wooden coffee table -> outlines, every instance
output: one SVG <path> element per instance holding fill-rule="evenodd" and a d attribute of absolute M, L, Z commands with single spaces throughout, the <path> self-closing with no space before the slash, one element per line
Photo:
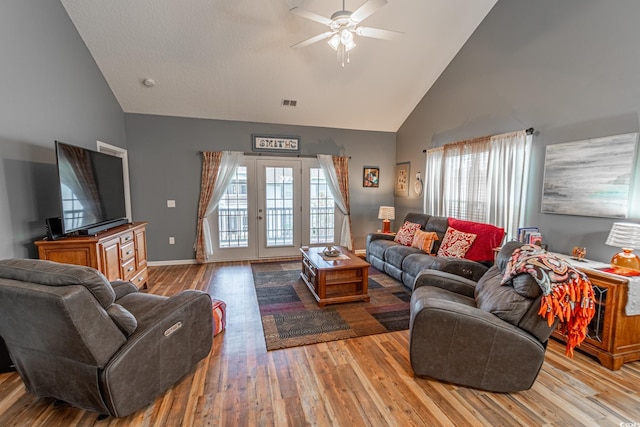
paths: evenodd
<path fill-rule="evenodd" d="M 301 277 L 317 301 L 319 306 L 323 307 L 327 304 L 358 301 L 370 302 L 370 298 L 368 294 L 368 269 L 370 264 L 344 248 L 338 247 L 341 256 L 335 257 L 327 257 L 323 255 L 324 247 L 312 247 L 307 249 L 300 249 L 302 256 L 302 266 Z"/>

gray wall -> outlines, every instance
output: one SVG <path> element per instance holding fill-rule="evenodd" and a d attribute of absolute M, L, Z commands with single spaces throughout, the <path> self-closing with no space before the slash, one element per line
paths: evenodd
<path fill-rule="evenodd" d="M 534 141 L 528 198 L 527 225 L 539 226 L 550 250 L 567 253 L 575 246 L 586 246 L 589 259 L 607 261 L 619 250 L 604 244 L 613 219 L 545 214 L 540 211 L 545 145 L 638 131 L 640 106 L 640 27 L 637 21 L 640 14 L 640 3 L 635 0 L 618 0 L 611 2 L 596 0 L 500 0 L 398 131 L 397 136 L 397 162 L 412 160 L 412 174 L 417 170 L 424 170 L 424 157 L 414 161 L 424 149 L 472 137 L 502 133 L 532 127 L 536 129 Z M 421 198 L 396 198 L 396 204 L 402 212 L 422 209 Z M 635 199 L 630 220 L 638 222 L 640 209 Z M 636 177 L 636 193 L 640 192 Z"/>
<path fill-rule="evenodd" d="M 132 204 L 134 221 L 148 221 L 148 255 L 150 261 L 194 260 L 194 245 L 201 174 L 201 161 L 200 151 L 219 151 L 226 150 L 251 152 L 251 133 L 257 133 L 301 136 L 301 155 L 325 154 L 350 156 L 350 188 L 353 231 L 355 248 L 364 248 L 364 240 L 367 234 L 380 228 L 380 222 L 377 218 L 378 206 L 393 203 L 393 187 L 392 178 L 395 161 L 395 133 L 371 132 L 324 128 L 145 115 L 126 114 L 125 119 L 131 178 Z M 380 188 L 362 188 L 363 166 L 380 166 Z M 176 200 L 176 208 L 167 208 L 167 199 Z M 168 245 L 168 236 L 176 237 L 175 245 Z"/>
<path fill-rule="evenodd" d="M 0 69 L 0 237 L 0 259 L 12 257 L 38 257 L 33 241 L 43 236 L 45 218 L 59 215 L 54 146 L 55 139 L 96 149 L 96 139 L 124 147 L 125 141 L 123 112 L 72 23 L 59 1 L 23 0 L 3 0 L 0 6 L 0 51 L 2 62 Z"/>

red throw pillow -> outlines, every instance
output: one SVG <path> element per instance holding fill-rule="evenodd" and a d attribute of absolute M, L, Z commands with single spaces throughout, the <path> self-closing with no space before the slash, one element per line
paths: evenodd
<path fill-rule="evenodd" d="M 504 237 L 504 229 L 488 224 L 449 218 L 448 225 L 460 231 L 476 234 L 477 238 L 467 252 L 464 258 L 475 261 L 481 262 L 485 261 L 494 262 L 494 256 L 493 249 L 500 246 Z"/>
<path fill-rule="evenodd" d="M 475 234 L 462 232 L 451 227 L 448 227 L 439 249 L 438 248 L 437 256 L 444 257 L 450 257 L 463 258 L 472 245 L 477 236 Z"/>
<path fill-rule="evenodd" d="M 394 241 L 402 245 L 411 246 L 416 230 L 420 230 L 420 224 L 410 222 L 406 221 L 396 235 Z"/>

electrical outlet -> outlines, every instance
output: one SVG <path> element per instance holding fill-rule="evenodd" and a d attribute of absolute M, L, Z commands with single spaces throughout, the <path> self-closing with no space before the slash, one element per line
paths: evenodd
<path fill-rule="evenodd" d="M 167 207 L 170 208 L 174 208 L 176 207 L 176 203 L 175 200 L 167 200 Z"/>
<path fill-rule="evenodd" d="M 169 243 L 170 245 L 174 245 L 175 243 L 175 237 L 169 237 Z"/>

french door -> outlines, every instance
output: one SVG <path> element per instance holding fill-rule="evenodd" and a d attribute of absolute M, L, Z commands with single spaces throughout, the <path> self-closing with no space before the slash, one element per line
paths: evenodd
<path fill-rule="evenodd" d="M 214 247 L 213 261 L 286 257 L 299 255 L 299 246 L 304 245 L 320 245 L 335 244 L 336 224 L 341 224 L 342 214 L 337 210 L 321 170 L 316 159 L 285 159 L 273 157 L 257 158 L 245 157 L 244 162 L 239 166 L 216 211 L 209 219 Z"/>
<path fill-rule="evenodd" d="M 258 223 L 258 258 L 294 256 L 298 255 L 301 242 L 301 174 L 302 166 L 300 160 L 257 160 L 257 177 L 259 193 L 257 205 L 258 211 L 257 217 Z"/>

